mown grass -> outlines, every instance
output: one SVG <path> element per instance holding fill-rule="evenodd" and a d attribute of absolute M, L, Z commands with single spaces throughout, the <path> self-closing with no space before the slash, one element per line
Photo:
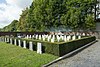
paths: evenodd
<path fill-rule="evenodd" d="M 30 51 L 30 50 L 19 47 L 14 45 L 8 44 L 1 42 L 0 43 L 0 67 L 40 67 L 45 64 L 59 57 L 49 54 L 38 54 L 34 51 Z"/>

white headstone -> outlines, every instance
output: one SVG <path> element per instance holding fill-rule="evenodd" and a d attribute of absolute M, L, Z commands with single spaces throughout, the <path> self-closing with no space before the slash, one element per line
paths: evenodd
<path fill-rule="evenodd" d="M 31 39 L 32 37 L 30 34 L 29 38 Z"/>
<path fill-rule="evenodd" d="M 12 44 L 12 38 L 10 38 L 10 44 Z"/>
<path fill-rule="evenodd" d="M 5 36 L 5 42 L 7 42 L 6 38 L 7 39 Z"/>
<path fill-rule="evenodd" d="M 71 38 L 70 34 L 68 37 L 67 35 L 67 40 L 68 42 Z"/>
<path fill-rule="evenodd" d="M 56 36 L 57 40 L 59 37 L 57 34 Z"/>
<path fill-rule="evenodd" d="M 14 39 L 14 44 L 17 45 L 16 39 Z"/>
<path fill-rule="evenodd" d="M 29 42 L 29 48 L 32 52 L 33 50 L 33 43 L 31 42 Z"/>
<path fill-rule="evenodd" d="M 52 42 L 54 43 L 54 38 L 52 38 L 51 41 Z"/>
<path fill-rule="evenodd" d="M 44 36 L 44 35 L 42 35 L 41 37 L 43 40 Z"/>
<path fill-rule="evenodd" d="M 78 36 L 78 39 L 81 39 L 81 36 Z"/>
<path fill-rule="evenodd" d="M 32 38 L 34 38 L 34 35 L 32 35 Z"/>
<path fill-rule="evenodd" d="M 38 39 L 38 35 L 36 35 L 36 39 Z"/>
<path fill-rule="evenodd" d="M 2 42 L 2 37 L 0 37 L 0 41 Z"/>
<path fill-rule="evenodd" d="M 2 39 L 3 43 L 4 41 L 4 36 Z"/>
<path fill-rule="evenodd" d="M 0 36 L 0 40 L 2 43 L 2 38 Z"/>
<path fill-rule="evenodd" d="M 42 39 L 40 34 L 39 36 L 39 40 L 41 40 Z"/>
<path fill-rule="evenodd" d="M 0 40 L 2 43 L 2 38 L 0 36 Z"/>
<path fill-rule="evenodd" d="M 51 38 L 52 35 L 47 36 L 50 38 Z"/>
<path fill-rule="evenodd" d="M 42 44 L 41 43 L 37 43 L 37 53 L 42 54 Z"/>
<path fill-rule="evenodd" d="M 88 33 L 87 36 L 90 36 Z"/>
<path fill-rule="evenodd" d="M 84 36 L 85 36 L 85 33 L 81 34 Z"/>
<path fill-rule="evenodd" d="M 20 34 L 18 37 L 19 38 L 21 38 Z"/>
<path fill-rule="evenodd" d="M 56 35 L 58 43 L 59 41 L 60 43 L 60 39 L 61 39 L 58 35 Z"/>
<path fill-rule="evenodd" d="M 9 42 L 9 38 L 7 38 L 7 42 Z"/>
<path fill-rule="evenodd" d="M 77 36 L 81 34 L 79 33 L 78 31 L 76 34 Z"/>
<path fill-rule="evenodd" d="M 46 38 L 44 37 L 42 37 L 42 38 L 44 42 Z"/>
<path fill-rule="evenodd" d="M 51 37 L 49 37 L 47 38 L 48 42 L 50 41 Z"/>
<path fill-rule="evenodd" d="M 66 35 L 64 35 L 64 40 L 66 43 L 67 40 Z"/>
<path fill-rule="evenodd" d="M 27 35 L 27 40 L 29 37 L 29 35 Z"/>
<path fill-rule="evenodd" d="M 21 42 L 22 41 L 18 40 L 18 44 L 21 48 Z"/>
<path fill-rule="evenodd" d="M 55 39 L 55 35 L 54 34 L 52 38 Z"/>
<path fill-rule="evenodd" d="M 46 38 L 48 38 L 48 35 L 45 35 Z"/>
<path fill-rule="evenodd" d="M 45 35 L 42 35 L 42 39 L 44 36 Z"/>
<path fill-rule="evenodd" d="M 23 48 L 26 48 L 26 41 L 23 41 Z"/>
<path fill-rule="evenodd" d="M 64 39 L 63 35 L 60 35 L 61 40 L 65 40 Z"/>
<path fill-rule="evenodd" d="M 75 40 L 76 38 L 75 34 L 73 37 L 72 35 L 72 40 Z"/>

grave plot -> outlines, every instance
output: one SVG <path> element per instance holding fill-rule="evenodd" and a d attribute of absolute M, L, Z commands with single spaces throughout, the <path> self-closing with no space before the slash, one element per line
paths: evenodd
<path fill-rule="evenodd" d="M 32 35 L 27 35 L 23 38 L 11 37 L 5 37 L 7 36 L 0 37 L 0 41 L 6 42 L 12 44 L 16 45 L 20 47 L 22 47 L 26 49 L 28 49 L 34 51 L 38 51 L 36 52 L 40 54 L 45 53 L 47 53 L 52 54 L 58 56 L 62 56 L 80 47 L 85 45 L 86 44 L 91 42 L 95 40 L 96 38 L 93 36 L 86 36 L 84 32 L 82 35 L 52 35 L 48 34 L 46 35 L 42 35 L 38 34 L 40 35 L 36 34 Z"/>
<path fill-rule="evenodd" d="M 25 39 L 30 39 L 43 41 L 52 42 L 52 43 L 57 42 L 67 42 L 73 40 L 80 39 L 84 37 L 88 37 L 84 35 L 86 34 L 80 35 L 50 35 L 52 34 L 45 35 L 41 35 L 35 34 L 33 35 L 27 35 L 26 34 Z"/>

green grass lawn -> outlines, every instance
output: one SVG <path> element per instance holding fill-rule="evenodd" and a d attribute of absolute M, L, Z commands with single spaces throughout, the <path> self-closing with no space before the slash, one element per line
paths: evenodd
<path fill-rule="evenodd" d="M 59 57 L 49 54 L 38 54 L 34 51 L 30 51 L 30 50 L 19 47 L 14 45 L 8 44 L 1 42 L 0 43 L 0 67 L 40 67 L 45 64 Z"/>

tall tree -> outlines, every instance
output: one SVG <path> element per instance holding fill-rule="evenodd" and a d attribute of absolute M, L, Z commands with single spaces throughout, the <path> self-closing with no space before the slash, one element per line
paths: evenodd
<path fill-rule="evenodd" d="M 23 10 L 21 15 L 20 16 L 20 17 L 17 27 L 18 28 L 17 31 L 27 31 L 28 30 L 27 23 L 28 25 L 27 20 L 28 12 L 28 8 L 24 9 L 26 10 Z"/>
<path fill-rule="evenodd" d="M 96 3 L 97 5 L 97 1 L 95 0 L 34 0 L 31 5 L 30 8 L 26 8 L 26 9 L 22 11 L 22 15 L 20 17 L 19 21 L 17 25 L 17 31 L 26 31 L 33 32 L 31 31 L 38 32 L 42 32 L 52 27 L 56 28 L 61 26 L 62 27 L 69 28 L 73 30 L 80 30 L 93 29 L 95 26 L 94 20 L 95 21 L 93 13 L 94 13 L 93 11 L 95 8 Z"/>

